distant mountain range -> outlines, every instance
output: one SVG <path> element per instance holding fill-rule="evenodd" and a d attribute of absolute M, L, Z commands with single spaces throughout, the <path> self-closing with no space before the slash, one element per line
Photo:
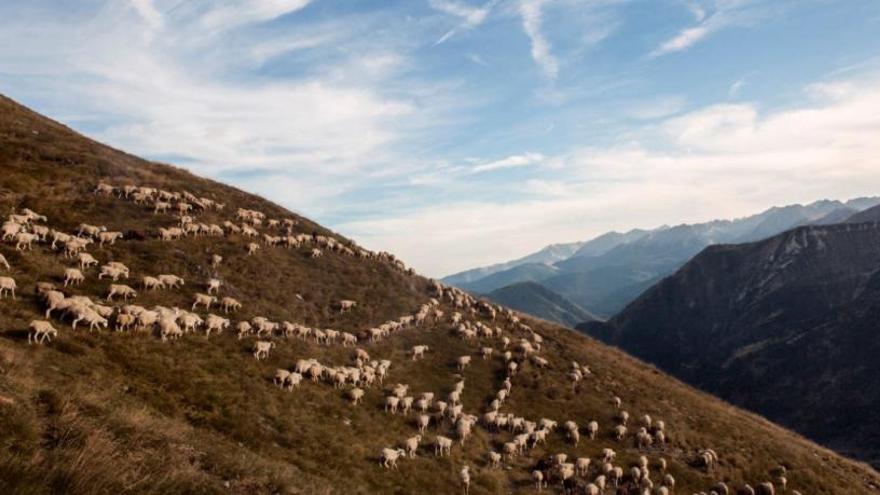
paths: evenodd
<path fill-rule="evenodd" d="M 488 298 L 500 304 L 518 308 L 522 311 L 537 317 L 550 321 L 559 322 L 571 327 L 584 322 L 594 321 L 596 318 L 587 311 L 563 297 L 539 284 L 532 282 L 520 282 L 503 287 L 487 294 Z"/>
<path fill-rule="evenodd" d="M 880 422 L 875 419 L 880 405 L 880 221 L 880 206 L 852 216 L 848 222 L 869 222 L 799 227 L 759 242 L 708 247 L 671 276 L 658 283 L 607 323 L 595 322 L 579 325 L 580 329 L 621 348 L 698 387 L 761 414 L 841 452 L 880 465 Z"/>
<path fill-rule="evenodd" d="M 855 198 L 846 202 L 824 200 L 805 205 L 793 205 L 771 208 L 759 214 L 733 220 L 717 220 L 704 223 L 661 227 L 650 230 L 635 229 L 624 233 L 610 232 L 585 242 L 551 245 L 538 252 L 513 261 L 467 271 L 444 278 L 445 282 L 476 293 L 487 294 L 506 286 L 523 282 L 536 282 L 596 316 L 604 319 L 620 311 L 648 288 L 674 272 L 695 255 L 708 246 L 716 244 L 751 242 L 769 237 L 798 226 L 838 223 L 880 204 L 880 198 Z"/>

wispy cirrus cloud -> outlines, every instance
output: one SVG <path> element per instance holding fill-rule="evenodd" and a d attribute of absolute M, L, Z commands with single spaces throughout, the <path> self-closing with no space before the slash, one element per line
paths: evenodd
<path fill-rule="evenodd" d="M 530 40 L 531 46 L 531 55 L 534 60 L 542 69 L 547 78 L 554 79 L 558 76 L 559 65 L 557 58 L 553 55 L 549 41 L 546 39 L 542 31 L 543 15 L 543 9 L 549 0 L 520 0 L 519 7 L 519 12 L 522 18 L 522 22 L 523 28 Z"/>
<path fill-rule="evenodd" d="M 650 52 L 649 57 L 657 57 L 686 50 L 719 31 L 723 29 L 735 26 L 747 26 L 759 19 L 767 16 L 771 11 L 769 3 L 765 0 L 716 0 L 704 3 L 690 2 L 686 3 L 687 8 L 691 12 L 698 24 L 684 28 Z"/>
<path fill-rule="evenodd" d="M 489 0 L 481 6 L 473 6 L 466 3 L 455 0 L 429 0 L 429 5 L 434 9 L 460 19 L 460 24 L 446 31 L 435 43 L 435 45 L 441 44 L 449 39 L 460 29 L 472 29 L 482 24 L 486 19 L 500 0 Z"/>

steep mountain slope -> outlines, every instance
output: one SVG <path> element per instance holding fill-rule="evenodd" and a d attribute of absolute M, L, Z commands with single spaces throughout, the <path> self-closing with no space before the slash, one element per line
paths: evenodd
<path fill-rule="evenodd" d="M 551 244 L 536 252 L 515 260 L 511 261 L 473 269 L 447 276 L 442 279 L 444 283 L 464 288 L 464 286 L 473 282 L 484 279 L 500 272 L 513 269 L 522 265 L 532 264 L 545 265 L 551 265 L 556 262 L 567 258 L 580 249 L 583 243 L 576 242 L 574 243 Z M 484 291 L 490 291 L 501 286 L 495 285 Z"/>
<path fill-rule="evenodd" d="M 673 275 L 653 287 L 608 323 L 582 326 L 590 332 L 697 386 L 764 415 L 840 451 L 880 465 L 880 424 L 865 417 L 880 406 L 880 342 L 877 338 L 877 322 L 880 317 L 880 223 L 801 227 L 757 243 L 714 246 L 706 249 Z"/>
<path fill-rule="evenodd" d="M 467 322 L 500 328 L 511 339 L 519 367 L 501 411 L 532 420 L 599 421 L 599 435 L 574 445 L 559 431 L 496 470 L 486 462 L 489 450 L 501 451 L 514 433 L 477 426 L 464 446 L 456 442 L 448 456 L 435 459 L 432 443 L 438 435 L 456 438 L 452 424 L 441 417 L 427 429 L 416 458 L 398 460 L 399 469 L 382 469 L 379 457 L 382 448 L 397 447 L 416 433 L 415 414 L 388 414 L 382 406 L 395 383 L 408 383 L 410 396 L 430 391 L 445 400 L 459 376 L 467 380 L 461 398 L 466 413 L 483 414 L 505 377 L 501 338 L 483 335 L 463 339 L 450 317 L 457 309 L 448 296 L 426 320 L 373 341 L 367 337 L 383 322 L 416 312 L 432 295 L 432 282 L 402 270 L 389 257 L 358 256 L 324 245 L 322 257 L 310 257 L 319 236 L 330 236 L 357 255 L 356 244 L 262 199 L 168 166 L 147 162 L 90 141 L 3 98 L 0 104 L 0 207 L 3 211 L 33 209 L 49 218 L 34 223 L 72 234 L 85 222 L 125 233 L 117 243 L 87 246 L 100 265 L 112 260 L 129 266 L 131 278 L 118 280 L 138 288 L 135 303 L 149 309 L 158 306 L 188 310 L 211 276 L 223 281 L 218 296 L 239 299 L 244 306 L 229 315 L 233 324 L 256 317 L 351 332 L 373 360 L 391 360 L 385 384 L 361 385 L 366 395 L 357 407 L 348 399 L 351 383 L 335 389 L 328 377 L 351 376 L 356 349 L 322 339 L 313 327 L 308 338 L 286 337 L 278 331 L 236 338 L 234 329 L 207 336 L 202 329 L 163 343 L 154 328 L 127 331 L 73 329 L 60 309 L 48 317 L 59 335 L 44 345 L 27 344 L 28 322 L 46 315 L 36 282 L 60 283 L 65 269 L 77 263 L 43 241 L 30 250 L 18 251 L 10 241 L 0 242 L 0 250 L 11 266 L 0 272 L 17 280 L 17 298 L 0 297 L 0 493 L 118 494 L 123 493 L 460 493 L 459 470 L 470 465 L 470 494 L 532 492 L 530 471 L 552 452 L 591 457 L 596 467 L 603 448 L 614 448 L 617 465 L 628 469 L 642 453 L 654 463 L 663 456 L 681 494 L 706 490 L 718 479 L 735 486 L 771 479 L 770 471 L 781 464 L 788 468 L 788 487 L 806 493 L 876 493 L 880 478 L 865 466 L 845 459 L 790 432 L 693 389 L 620 352 L 562 328 L 526 318 L 531 331 L 501 315 L 494 321 L 461 308 Z M 137 196 L 94 195 L 99 180 L 115 186 L 141 185 L 213 199 L 227 206 L 194 212 L 196 224 L 240 223 L 235 212 L 242 207 L 264 212 L 268 219 L 297 219 L 292 232 L 307 239 L 301 247 L 272 246 L 265 237 L 245 238 L 228 227 L 222 236 L 188 235 L 176 240 L 158 240 L 159 229 L 181 224 L 176 214 L 154 213 L 155 200 L 136 205 Z M 612 396 L 619 396 L 634 419 L 646 413 L 665 422 L 668 441 L 640 451 L 633 442 L 634 425 L 624 442 L 614 440 Z M 299 359 L 315 358 L 328 368 L 289 392 L 272 383 L 279 367 L 290 371 Z M 103 302 L 111 281 L 97 276 L 97 267 L 88 267 L 84 284 L 63 288 L 67 300 L 76 295 Z M 173 273 L 187 279 L 183 288 L 148 291 L 139 287 L 142 276 Z M 548 361 L 544 369 L 515 349 L 521 338 L 536 345 L 537 335 L 543 336 L 539 355 Z M 717 450 L 720 464 L 709 473 L 695 463 L 700 448 Z M 590 366 L 593 371 L 574 387 L 567 375 L 573 360 Z M 253 359 L 257 340 L 275 343 L 264 360 Z M 418 343 L 431 347 L 422 360 L 412 360 L 409 350 Z M 459 372 L 454 364 L 460 355 L 475 356 L 469 367 Z M 358 302 L 352 310 L 341 313 L 336 304 L 344 298 Z M 256 227 L 262 235 L 285 235 L 266 223 Z M 481 346 L 497 350 L 491 360 L 478 357 Z M 261 249 L 248 257 L 245 246 L 258 240 Z M 225 258 L 215 270 L 208 263 L 214 253 Z"/>
<path fill-rule="evenodd" d="M 530 315 L 567 326 L 573 327 L 579 323 L 591 321 L 597 319 L 587 311 L 556 293 L 537 283 L 531 282 L 520 282 L 493 291 L 486 295 L 491 300 L 508 307 L 517 309 Z"/>

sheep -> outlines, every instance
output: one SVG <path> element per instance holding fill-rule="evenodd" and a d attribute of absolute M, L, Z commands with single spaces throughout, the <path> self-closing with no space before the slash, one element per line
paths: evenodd
<path fill-rule="evenodd" d="M 453 442 L 450 438 L 443 436 L 438 435 L 435 440 L 435 455 L 441 457 L 451 454 L 451 449 Z"/>
<path fill-rule="evenodd" d="M 10 277 L 0 277 L 0 298 L 4 298 L 3 297 L 5 293 L 10 293 L 14 301 L 16 297 L 15 291 L 17 287 L 16 283 L 14 279 Z"/>
<path fill-rule="evenodd" d="M 50 318 L 51 314 L 55 309 L 59 309 L 63 304 L 65 300 L 65 295 L 61 292 L 53 290 L 48 290 L 42 294 L 44 299 L 45 304 L 47 308 L 45 314 L 46 319 Z"/>
<path fill-rule="evenodd" d="M 287 379 L 286 384 L 285 384 L 288 390 L 292 390 L 294 388 L 298 387 L 302 381 L 303 377 L 301 373 L 295 372 L 291 372 Z"/>
<path fill-rule="evenodd" d="M 591 440 L 595 439 L 598 432 L 599 426 L 597 421 L 593 420 L 587 424 L 586 429 L 588 438 Z"/>
<path fill-rule="evenodd" d="M 290 375 L 290 371 L 283 369 L 277 369 L 273 378 L 273 382 L 276 386 L 283 387 L 287 381 Z"/>
<path fill-rule="evenodd" d="M 118 295 L 123 297 L 127 301 L 129 297 L 133 298 L 137 297 L 137 293 L 134 289 L 129 286 L 120 284 L 111 284 L 106 300 L 110 301 L 114 296 Z"/>
<path fill-rule="evenodd" d="M 460 471 L 459 475 L 463 488 L 465 495 L 468 495 L 469 490 L 470 480 L 469 468 L 466 464 Z"/>
<path fill-rule="evenodd" d="M 358 388 L 354 388 L 348 391 L 348 395 L 351 401 L 353 405 L 357 406 L 362 399 L 364 395 L 364 390 Z"/>
<path fill-rule="evenodd" d="M 412 347 L 410 352 L 412 356 L 412 360 L 415 361 L 420 358 L 424 357 L 425 352 L 429 351 L 429 346 L 425 345 L 417 345 Z"/>
<path fill-rule="evenodd" d="M 236 325 L 237 335 L 239 340 L 244 336 L 252 332 L 252 327 L 250 323 L 246 321 L 241 321 Z"/>
<path fill-rule="evenodd" d="M 160 289 L 164 288 L 164 284 L 158 278 L 150 276 L 143 276 L 142 279 L 142 285 L 145 290 L 151 290 Z"/>
<path fill-rule="evenodd" d="M 210 310 L 211 305 L 217 302 L 217 298 L 213 296 L 201 293 L 195 293 L 195 300 L 190 310 L 195 310 L 199 306 L 204 306 L 206 310 Z"/>
<path fill-rule="evenodd" d="M 495 469 L 500 469 L 502 459 L 502 455 L 494 451 L 489 451 L 487 454 L 488 463 L 490 468 Z"/>
<path fill-rule="evenodd" d="M 546 484 L 544 481 L 544 473 L 540 470 L 533 470 L 531 474 L 534 483 L 537 491 L 541 492 L 543 488 Z"/>
<path fill-rule="evenodd" d="M 250 256 L 254 254 L 260 249 L 260 245 L 252 242 L 247 245 L 247 256 Z"/>
<path fill-rule="evenodd" d="M 159 274 L 156 278 L 162 283 L 163 287 L 176 289 L 181 287 L 185 285 L 184 279 L 178 276 L 170 274 Z"/>
<path fill-rule="evenodd" d="M 210 265 L 212 268 L 217 269 L 223 261 L 223 257 L 217 254 L 213 254 L 211 258 Z"/>
<path fill-rule="evenodd" d="M 576 472 L 578 476 L 585 477 L 589 470 L 591 459 L 587 457 L 578 457 L 575 462 L 576 468 Z"/>
<path fill-rule="evenodd" d="M 213 278 L 208 280 L 206 284 L 207 293 L 212 294 L 218 292 L 223 282 L 215 278 Z"/>
<path fill-rule="evenodd" d="M 661 474 L 665 474 L 666 472 L 667 467 L 667 463 L 666 459 L 661 457 L 657 461 L 657 465 L 658 469 Z"/>
<path fill-rule="evenodd" d="M 775 495 L 775 488 L 773 484 L 769 481 L 765 481 L 757 485 L 756 495 Z"/>
<path fill-rule="evenodd" d="M 457 360 L 457 368 L 459 372 L 464 371 L 469 365 L 471 361 L 471 356 L 467 355 L 463 356 L 460 356 Z"/>
<path fill-rule="evenodd" d="M 409 438 L 404 442 L 404 447 L 409 458 L 415 458 L 419 445 L 421 441 L 422 437 L 421 435 L 416 435 Z"/>
<path fill-rule="evenodd" d="M 101 270 L 98 276 L 98 279 L 101 279 L 106 276 L 110 278 L 114 281 L 117 281 L 120 277 L 127 278 L 125 272 L 116 266 L 112 266 L 108 264 L 101 267 Z"/>
<path fill-rule="evenodd" d="M 392 414 L 396 414 L 398 409 L 399 401 L 400 403 L 400 398 L 393 396 L 389 396 L 385 398 L 384 408 L 385 412 L 389 412 Z"/>
<path fill-rule="evenodd" d="M 69 268 L 65 270 L 64 288 L 70 285 L 76 285 L 81 283 L 86 279 L 80 270 L 73 268 Z"/>
<path fill-rule="evenodd" d="M 206 336 L 209 336 L 212 331 L 222 332 L 222 331 L 230 326 L 230 321 L 226 319 L 213 314 L 209 314 L 206 319 L 205 329 L 206 331 Z"/>
<path fill-rule="evenodd" d="M 490 359 L 494 351 L 495 350 L 491 347 L 482 347 L 481 349 L 481 353 L 483 360 Z"/>
<path fill-rule="evenodd" d="M 600 494 L 600 490 L 598 486 L 597 485 L 593 483 L 588 483 L 584 489 L 584 494 L 587 495 L 598 495 Z"/>
<path fill-rule="evenodd" d="M 79 225 L 77 235 L 82 237 L 84 233 L 85 234 L 90 237 L 94 237 L 102 232 L 106 232 L 106 227 L 102 226 L 95 226 L 83 223 Z"/>
<path fill-rule="evenodd" d="M 102 246 L 106 243 L 110 245 L 114 245 L 117 240 L 123 238 L 123 232 L 99 232 L 98 235 L 99 245 Z"/>
<path fill-rule="evenodd" d="M 426 430 L 430 424 L 430 416 L 426 414 L 420 414 L 416 419 L 416 423 L 418 430 L 420 434 L 424 434 Z"/>
<path fill-rule="evenodd" d="M 15 249 L 19 251 L 31 250 L 33 243 L 37 240 L 37 236 L 33 234 L 25 232 L 19 232 L 15 237 L 16 244 Z"/>
<path fill-rule="evenodd" d="M 8 262 L 5 257 L 1 254 L 0 255 L 0 266 L 4 266 L 7 271 L 11 270 L 11 268 Z"/>
<path fill-rule="evenodd" d="M 58 332 L 51 324 L 50 322 L 42 320 L 34 320 L 29 323 L 28 343 L 42 344 L 46 340 L 51 341 L 53 336 L 57 336 Z"/>
<path fill-rule="evenodd" d="M 314 259 L 322 257 L 323 253 L 320 249 L 314 248 L 310 250 L 309 256 Z"/>
<path fill-rule="evenodd" d="M 604 448 L 602 451 L 602 455 L 603 463 L 607 463 L 612 461 L 616 456 L 616 452 L 613 450 L 609 448 Z"/>
<path fill-rule="evenodd" d="M 242 305 L 239 301 L 233 298 L 229 297 L 223 297 L 220 301 L 221 306 L 224 312 L 228 313 L 231 311 L 236 311 L 240 309 Z"/>
<path fill-rule="evenodd" d="M 717 466 L 718 462 L 718 456 L 713 449 L 704 449 L 698 452 L 698 463 L 708 471 L 713 470 Z"/>
<path fill-rule="evenodd" d="M 622 441 L 626 437 L 627 431 L 627 427 L 623 425 L 616 425 L 614 428 L 614 437 L 617 442 Z"/>
<path fill-rule="evenodd" d="M 116 325 L 115 330 L 118 332 L 126 331 L 127 330 L 136 323 L 137 319 L 136 315 L 125 313 L 119 313 L 116 318 Z"/>
<path fill-rule="evenodd" d="M 668 488 L 670 491 L 674 489 L 675 485 L 675 478 L 670 474 L 665 474 L 663 478 L 662 485 Z"/>
<path fill-rule="evenodd" d="M 397 468 L 397 460 L 402 456 L 407 455 L 403 449 L 399 449 L 383 448 L 381 452 L 381 459 L 380 464 L 385 468 Z"/>
<path fill-rule="evenodd" d="M 617 418 L 621 425 L 626 426 L 629 418 L 629 414 L 628 412 L 624 410 L 625 411 L 620 411 L 616 418 Z"/>
<path fill-rule="evenodd" d="M 344 313 L 349 311 L 353 309 L 353 308 L 357 306 L 357 302 L 352 300 L 340 300 L 337 304 L 340 313 Z"/>
<path fill-rule="evenodd" d="M 275 347 L 275 343 L 270 341 L 255 341 L 253 348 L 253 354 L 255 359 L 259 360 L 267 358 L 271 349 Z"/>

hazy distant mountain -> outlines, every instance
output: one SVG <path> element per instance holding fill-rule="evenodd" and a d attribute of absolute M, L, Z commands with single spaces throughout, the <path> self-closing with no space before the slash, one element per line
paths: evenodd
<path fill-rule="evenodd" d="M 848 223 L 877 222 L 880 222 L 880 206 L 875 206 L 855 214 L 850 217 L 845 221 Z"/>
<path fill-rule="evenodd" d="M 540 264 L 551 265 L 556 262 L 567 258 L 579 250 L 583 243 L 581 242 L 563 244 L 551 244 L 536 252 L 512 261 L 496 264 L 489 266 L 472 269 L 444 277 L 442 281 L 447 284 L 462 287 L 467 284 L 489 276 L 498 272 L 526 264 Z M 491 290 L 501 286 L 496 286 L 488 290 Z"/>
<path fill-rule="evenodd" d="M 456 282 L 447 277 L 446 282 L 475 292 L 486 293 L 509 284 L 525 281 L 538 282 L 598 316 L 607 318 L 619 311 L 655 282 L 672 273 L 707 246 L 728 243 L 740 243 L 760 240 L 801 225 L 837 223 L 850 217 L 855 213 L 879 204 L 880 198 L 858 198 L 846 202 L 823 200 L 806 205 L 792 205 L 771 208 L 759 214 L 732 220 L 718 220 L 697 224 L 686 224 L 649 230 L 635 230 L 624 233 L 611 232 L 585 242 L 567 258 L 558 261 L 552 266 L 522 268 L 518 266 L 493 271 L 491 276 L 473 277 L 466 282 Z"/>
<path fill-rule="evenodd" d="M 587 331 L 695 385 L 763 415 L 842 452 L 880 465 L 880 421 L 867 420 L 880 406 L 880 340 L 877 335 L 880 318 L 880 223 L 800 227 L 759 242 L 708 247 L 674 274 L 653 287 L 607 323 L 582 325 Z"/>
<path fill-rule="evenodd" d="M 558 294 L 537 283 L 531 282 L 523 282 L 503 287 L 486 295 L 494 301 L 543 319 L 572 327 L 581 322 L 596 320 L 594 316 L 587 311 Z"/>

